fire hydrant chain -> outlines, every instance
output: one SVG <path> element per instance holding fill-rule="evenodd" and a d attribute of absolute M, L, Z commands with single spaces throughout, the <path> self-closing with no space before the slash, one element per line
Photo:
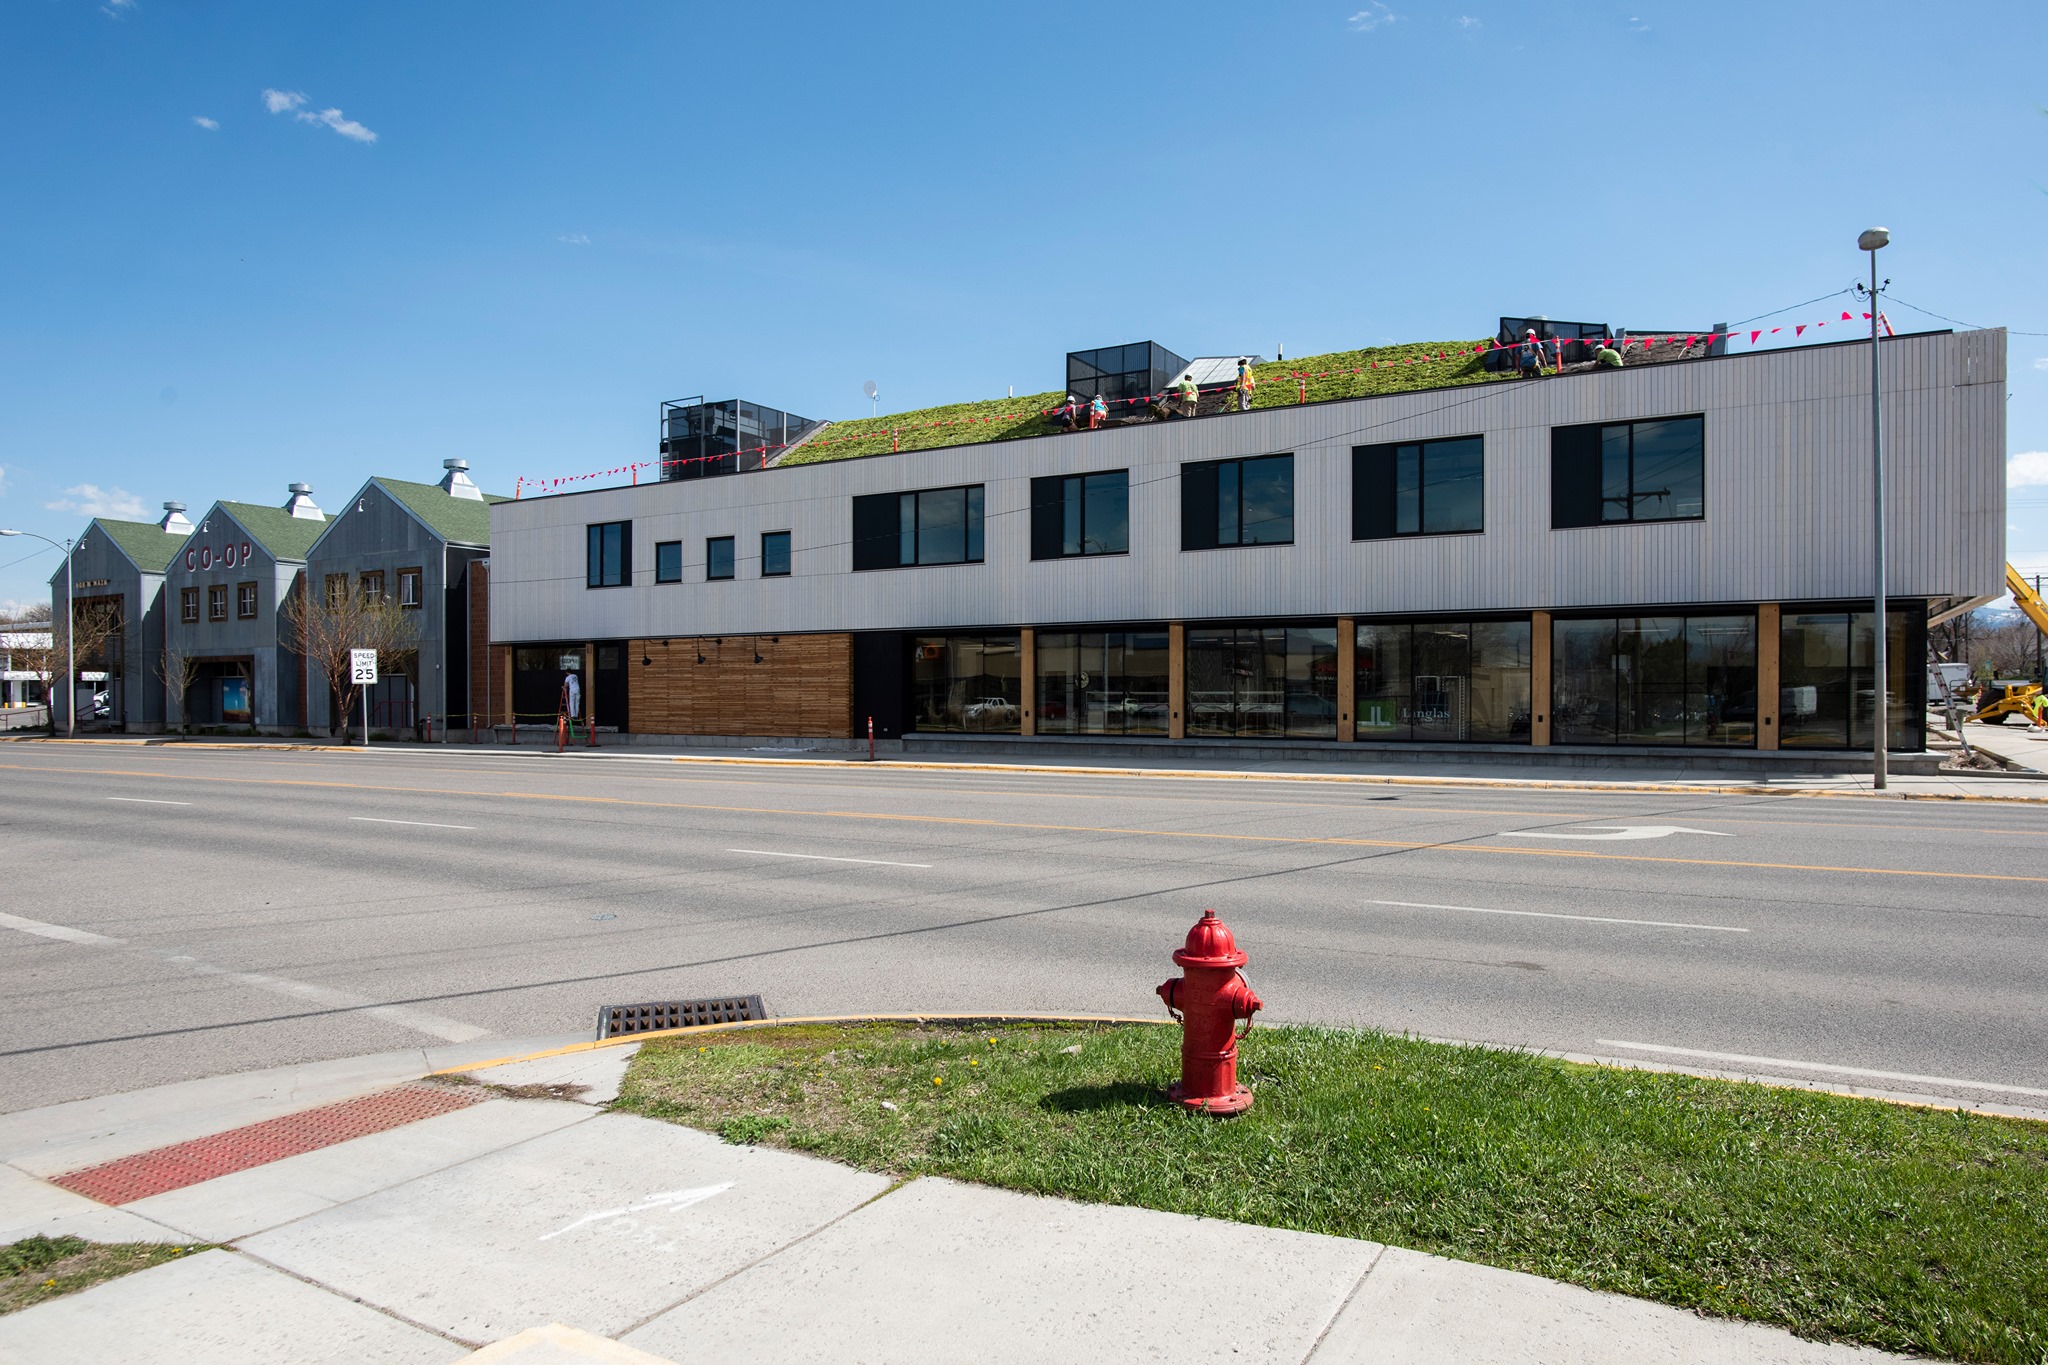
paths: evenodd
<path fill-rule="evenodd" d="M 1183 946 L 1172 955 L 1185 974 L 1161 984 L 1156 992 L 1183 1028 L 1181 1080 L 1168 1089 L 1172 1099 L 1193 1112 L 1232 1116 L 1249 1108 L 1254 1100 L 1249 1088 L 1236 1082 L 1237 1042 L 1249 1033 L 1253 1016 L 1263 1005 L 1241 970 L 1249 958 L 1235 943 L 1234 936 L 1210 908 L 1189 932 Z M 1244 1033 L 1236 1031 L 1239 1020 L 1244 1021 Z"/>

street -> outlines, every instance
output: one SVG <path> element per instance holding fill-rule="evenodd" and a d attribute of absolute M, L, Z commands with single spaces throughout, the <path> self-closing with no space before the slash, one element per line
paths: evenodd
<path fill-rule="evenodd" d="M 708 766 L 624 753 L 582 757 L 453 748 L 341 753 L 15 744 L 0 749 L 0 815 L 8 848 L 0 928 L 0 1112 L 248 1068 L 485 1038 L 587 1033 L 603 1004 L 758 992 L 778 1016 L 905 1010 L 1160 1014 L 1152 987 L 1175 971 L 1168 956 L 1205 905 L 1216 907 L 1251 956 L 1247 973 L 1275 1021 L 1350 1025 L 2039 1106 L 2048 1081 L 2048 810 L 2013 804 L 1467 788 L 812 766 Z"/>

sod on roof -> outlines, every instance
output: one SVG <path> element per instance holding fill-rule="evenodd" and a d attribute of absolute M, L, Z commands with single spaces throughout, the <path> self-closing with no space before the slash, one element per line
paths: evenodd
<path fill-rule="evenodd" d="M 1489 340 L 1416 343 L 1346 351 L 1254 365 L 1254 409 L 1294 405 L 1304 400 L 1312 402 L 1512 379 L 1512 371 L 1486 372 L 1477 351 L 1489 346 Z M 779 461 L 785 465 L 815 463 L 904 450 L 918 450 L 1052 434 L 1057 430 L 1049 414 L 1063 402 L 1065 394 L 1057 390 L 1039 394 L 948 405 L 835 423 Z M 1132 412 L 1132 406 L 1112 405 L 1112 418 Z"/>

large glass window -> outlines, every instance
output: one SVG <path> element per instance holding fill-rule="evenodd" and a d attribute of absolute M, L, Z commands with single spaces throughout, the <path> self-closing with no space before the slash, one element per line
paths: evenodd
<path fill-rule="evenodd" d="M 859 570 L 981 562 L 983 558 L 984 489 L 974 486 L 855 497 L 853 501 L 854 569 Z"/>
<path fill-rule="evenodd" d="M 787 531 L 765 532 L 761 538 L 761 573 L 762 577 L 775 576 L 788 576 L 791 572 L 791 533 Z"/>
<path fill-rule="evenodd" d="M 1873 612 L 1795 612 L 1787 610 L 1781 618 L 1780 655 L 1780 743 L 1782 747 L 1869 748 L 1875 702 Z M 1925 646 L 1914 642 L 1919 623 L 1916 611 L 1888 612 L 1887 654 L 1888 748 L 1916 751 L 1924 746 L 1923 709 L 1924 671 L 1914 666 Z"/>
<path fill-rule="evenodd" d="M 680 583 L 682 579 L 682 549 L 680 541 L 658 542 L 655 546 L 655 581 L 659 584 Z"/>
<path fill-rule="evenodd" d="M 1197 550 L 1266 544 L 1291 544 L 1294 539 L 1293 455 L 1281 454 L 1251 458 L 1195 463 L 1182 465 L 1182 550 Z"/>
<path fill-rule="evenodd" d="M 1355 447 L 1353 453 L 1353 539 L 1478 532 L 1483 530 L 1483 438 L 1475 436 L 1450 440 Z"/>
<path fill-rule="evenodd" d="M 1526 743 L 1530 736 L 1530 624 L 1525 620 L 1483 622 L 1392 622 L 1359 624 L 1355 660 L 1355 736 L 1361 740 Z"/>
<path fill-rule="evenodd" d="M 1334 627 L 1261 625 L 1257 626 L 1189 628 L 1186 637 L 1186 733 L 1191 736 L 1335 738 L 1336 730 L 1336 636 Z"/>
<path fill-rule="evenodd" d="M 710 581 L 729 580 L 735 578 L 735 538 L 730 536 L 708 538 L 706 543 L 707 555 L 706 577 Z"/>
<path fill-rule="evenodd" d="M 1128 553 L 1128 470 L 1117 470 L 1088 474 L 1033 478 L 1031 485 L 1032 515 L 1032 558 L 1039 559 Z"/>
<path fill-rule="evenodd" d="M 630 521 L 611 522 L 587 526 L 587 588 L 626 586 L 630 580 L 630 554 L 631 530 Z"/>
<path fill-rule="evenodd" d="M 1167 630 L 1163 629 L 1102 632 L 1040 632 L 1036 638 L 1036 727 L 1040 734 L 1167 734 L 1169 730 L 1169 647 Z"/>
<path fill-rule="evenodd" d="M 1013 633 L 967 635 L 922 635 L 914 637 L 911 675 L 912 728 L 922 732 L 1020 732 L 1022 691 L 1020 635 Z"/>
<path fill-rule="evenodd" d="M 1557 529 L 1619 523 L 1697 519 L 1704 516 L 1704 419 L 1698 415 L 1657 420 L 1559 427 L 1552 430 L 1552 526 Z"/>
<path fill-rule="evenodd" d="M 1558 744 L 1615 744 L 1753 747 L 1756 736 L 1757 641 L 1754 615 L 1642 616 L 1556 621 L 1553 626 L 1553 737 Z"/>

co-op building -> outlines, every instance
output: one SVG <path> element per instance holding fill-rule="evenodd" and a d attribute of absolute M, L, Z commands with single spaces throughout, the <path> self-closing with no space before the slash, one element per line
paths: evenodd
<path fill-rule="evenodd" d="M 552 716 L 562 670 L 584 671 L 597 722 L 631 733 L 817 739 L 978 734 L 1041 738 L 1609 748 L 1848 749 L 1869 744 L 1874 693 L 1868 343 L 1773 351 L 1256 410 L 1240 415 L 886 455 L 499 503 L 491 509 L 490 677 L 491 715 Z M 1925 623 L 2001 590 L 2006 337 L 1996 331 L 1907 335 L 1884 345 L 1891 729 L 1896 748 L 1923 747 Z"/>

